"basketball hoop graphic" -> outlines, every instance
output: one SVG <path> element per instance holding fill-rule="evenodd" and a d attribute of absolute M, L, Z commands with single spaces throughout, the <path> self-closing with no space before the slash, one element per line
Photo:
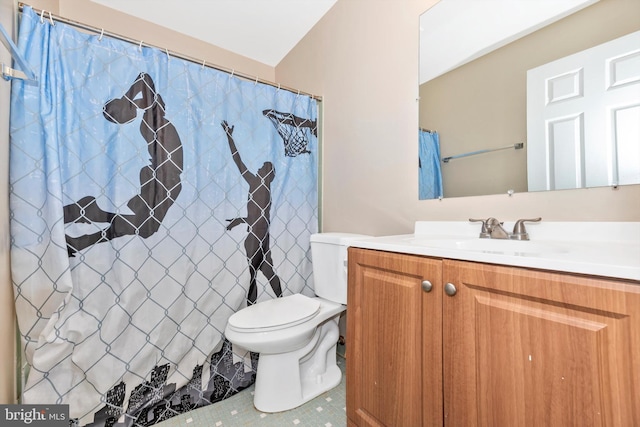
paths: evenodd
<path fill-rule="evenodd" d="M 311 120 L 298 117 L 290 113 L 283 113 L 270 109 L 263 111 L 263 115 L 269 118 L 284 142 L 285 156 L 291 157 L 295 157 L 300 154 L 309 153 L 308 147 L 309 141 L 306 130 L 307 128 L 312 135 L 317 137 L 317 122 Z"/>

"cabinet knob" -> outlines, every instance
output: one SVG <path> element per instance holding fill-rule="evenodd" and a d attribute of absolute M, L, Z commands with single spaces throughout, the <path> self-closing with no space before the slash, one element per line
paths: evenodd
<path fill-rule="evenodd" d="M 444 287 L 444 289 L 445 293 L 449 296 L 452 296 L 456 295 L 457 291 L 457 290 L 454 284 L 450 283 L 446 283 Z"/>
<path fill-rule="evenodd" d="M 431 291 L 433 287 L 432 283 L 428 280 L 424 280 L 423 282 L 422 280 L 422 290 L 425 292 L 429 292 Z"/>

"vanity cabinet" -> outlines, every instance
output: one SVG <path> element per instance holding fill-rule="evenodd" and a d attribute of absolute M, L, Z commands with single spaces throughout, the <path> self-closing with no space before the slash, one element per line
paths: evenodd
<path fill-rule="evenodd" d="M 347 413 L 349 426 L 465 426 L 640 426 L 640 283 L 520 268 L 350 248 L 347 329 Z"/>

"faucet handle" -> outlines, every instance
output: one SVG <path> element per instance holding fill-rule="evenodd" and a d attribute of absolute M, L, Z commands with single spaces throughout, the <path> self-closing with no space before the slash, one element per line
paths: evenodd
<path fill-rule="evenodd" d="M 470 218 L 469 221 L 472 222 L 481 222 L 482 226 L 481 231 L 479 237 L 482 238 L 490 238 L 490 232 L 488 228 L 487 223 L 490 219 L 484 220 L 486 219 L 474 219 Z"/>
<path fill-rule="evenodd" d="M 513 232 L 510 236 L 510 239 L 517 240 L 529 240 L 529 236 L 524 224 L 526 222 L 539 222 L 543 219 L 540 217 L 536 218 L 530 219 L 521 219 L 517 220 L 514 226 Z"/>

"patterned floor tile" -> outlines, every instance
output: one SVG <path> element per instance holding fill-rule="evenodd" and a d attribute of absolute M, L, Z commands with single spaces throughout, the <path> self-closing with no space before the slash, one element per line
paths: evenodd
<path fill-rule="evenodd" d="M 232 397 L 221 402 L 180 415 L 158 424 L 159 427 L 283 427 L 287 426 L 308 427 L 346 427 L 346 418 L 345 401 L 346 397 L 345 382 L 345 359 L 338 357 L 338 364 L 343 373 L 343 377 L 341 383 L 333 389 L 328 391 L 299 407 L 289 411 L 278 413 L 263 413 L 255 409 L 253 405 L 253 385 Z"/>

